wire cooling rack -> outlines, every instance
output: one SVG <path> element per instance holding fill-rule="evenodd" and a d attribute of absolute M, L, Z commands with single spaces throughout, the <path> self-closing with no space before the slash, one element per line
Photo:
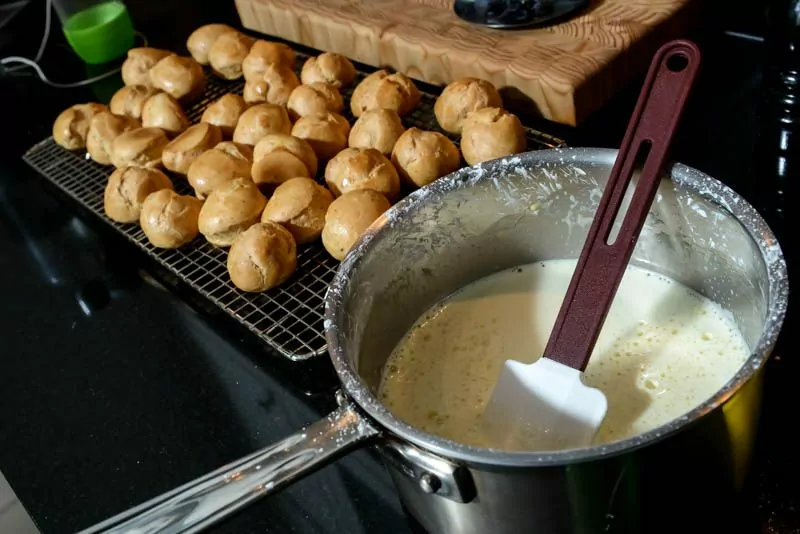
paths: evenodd
<path fill-rule="evenodd" d="M 190 244 L 179 249 L 163 250 L 152 246 L 138 225 L 117 223 L 104 216 L 103 197 L 107 179 L 113 168 L 97 164 L 83 152 L 71 152 L 55 144 L 51 137 L 31 147 L 23 156 L 24 161 L 63 191 L 107 223 L 220 309 L 245 326 L 279 354 L 291 360 L 303 360 L 324 354 L 326 350 L 323 322 L 325 294 L 339 263 L 328 255 L 320 243 L 300 247 L 298 251 L 298 265 L 296 273 L 283 285 L 263 293 L 253 294 L 240 291 L 230 281 L 226 266 L 227 252 L 208 243 L 200 236 Z M 203 98 L 185 110 L 192 122 L 197 122 L 208 104 L 227 93 L 242 93 L 244 82 L 228 82 L 209 73 Z M 421 103 L 413 113 L 403 119 L 404 125 L 443 132 L 438 126 L 433 112 L 434 94 L 423 90 Z M 535 130 L 526 129 L 530 150 L 565 146 L 562 140 Z M 184 178 L 172 176 L 176 191 L 181 194 L 194 193 Z M 354 84 L 345 93 L 345 115 L 352 124 L 355 120 L 349 113 L 349 100 Z M 296 71 L 309 56 L 298 52 Z M 357 82 L 368 73 L 359 72 Z"/>

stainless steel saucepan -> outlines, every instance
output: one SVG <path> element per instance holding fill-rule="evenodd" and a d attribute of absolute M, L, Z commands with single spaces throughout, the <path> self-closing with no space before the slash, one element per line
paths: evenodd
<path fill-rule="evenodd" d="M 787 304 L 788 280 L 781 250 L 768 226 L 746 201 L 718 181 L 688 166 L 675 164 L 661 185 L 631 262 L 674 278 L 729 309 L 751 349 L 751 355 L 738 373 L 711 398 L 687 414 L 645 434 L 601 446 L 550 453 L 505 452 L 462 445 L 419 430 L 394 417 L 375 395 L 385 360 L 416 319 L 433 304 L 467 284 L 502 269 L 543 260 L 577 257 L 617 151 L 601 149 L 554 149 L 505 158 L 458 171 L 406 197 L 375 222 L 341 266 L 328 292 L 325 324 L 331 358 L 342 384 L 338 410 L 290 437 L 90 529 L 88 532 L 196 532 L 357 447 L 372 443 L 381 451 L 405 506 L 430 533 L 471 533 L 673 532 L 718 531 L 735 518 L 736 502 L 746 476 L 760 408 L 762 369 L 778 336 Z"/>

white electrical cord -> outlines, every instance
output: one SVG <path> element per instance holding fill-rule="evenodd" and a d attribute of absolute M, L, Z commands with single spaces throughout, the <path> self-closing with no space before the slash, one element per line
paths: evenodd
<path fill-rule="evenodd" d="M 73 88 L 88 85 L 114 75 L 122 69 L 118 68 L 103 74 L 77 82 L 67 83 L 59 83 L 49 80 L 38 64 L 44 53 L 49 37 L 51 26 L 51 22 L 52 0 L 46 0 L 46 13 L 44 34 L 37 53 L 34 59 L 31 59 L 18 56 L 11 56 L 0 59 L 0 64 L 5 65 L 17 63 L 21 65 L 7 69 L 11 73 L 29 67 L 33 69 L 44 83 L 56 88 Z M 148 42 L 145 36 L 139 32 L 134 33 L 143 40 L 143 46 L 147 46 Z"/>
<path fill-rule="evenodd" d="M 21 63 L 29 67 L 33 68 L 43 82 L 55 88 L 72 88 L 87 85 L 109 77 L 118 73 L 121 69 L 117 68 L 104 74 L 77 82 L 67 83 L 60 83 L 49 80 L 36 62 L 30 59 L 16 56 L 10 56 L 0 60 L 0 64 Z"/>
<path fill-rule="evenodd" d="M 44 31 L 42 39 L 40 43 L 39 49 L 33 61 L 37 63 L 41 60 L 48 41 L 51 24 L 52 0 L 45 0 L 45 6 L 46 14 Z M 8 72 L 12 72 L 27 68 L 27 63 L 19 66 L 8 69 Z M 1 59 L 0 63 L 5 63 Z M 5 59 L 13 59 L 11 58 L 2 58 Z M 16 59 L 18 58 L 14 57 L 12 58 Z"/>
<path fill-rule="evenodd" d="M 51 21 L 51 8 L 52 0 L 46 0 L 45 5 L 46 13 L 44 33 L 36 56 L 33 61 L 38 63 L 43 55 L 49 36 Z M 8 69 L 8 72 L 14 72 L 25 68 L 29 65 L 26 64 Z M 20 59 L 12 56 L 13 57 L 3 58 L 0 63 L 6 64 L 5 59 Z"/>
<path fill-rule="evenodd" d="M 48 40 L 51 26 L 52 0 L 46 0 L 45 5 L 46 13 L 44 34 L 38 51 L 34 60 L 37 64 L 41 60 Z"/>

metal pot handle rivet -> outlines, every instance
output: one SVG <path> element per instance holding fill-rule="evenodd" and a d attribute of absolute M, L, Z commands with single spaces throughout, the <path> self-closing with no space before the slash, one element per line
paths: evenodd
<path fill-rule="evenodd" d="M 476 497 L 476 490 L 470 472 L 465 466 L 421 449 L 414 445 L 399 439 L 384 435 L 380 441 L 379 452 L 387 463 L 408 478 L 426 494 L 435 494 L 440 497 L 460 503 L 467 503 Z"/>
<path fill-rule="evenodd" d="M 424 493 L 432 494 L 437 492 L 441 487 L 441 482 L 436 476 L 426 472 L 421 475 L 419 479 L 419 485 L 421 489 Z"/>

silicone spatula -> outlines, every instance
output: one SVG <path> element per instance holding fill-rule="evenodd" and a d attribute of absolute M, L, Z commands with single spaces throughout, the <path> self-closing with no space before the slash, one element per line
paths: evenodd
<path fill-rule="evenodd" d="M 654 57 L 562 304 L 543 356 L 531 365 L 508 359 L 505 364 L 483 416 L 485 430 L 492 433 L 492 441 L 502 443 L 508 448 L 531 448 L 546 450 L 584 447 L 591 444 L 606 415 L 607 401 L 603 391 L 584 385 L 582 377 L 657 191 L 671 142 L 700 63 L 700 52 L 694 43 L 678 39 L 662 46 Z M 641 170 L 624 216 L 620 211 L 635 170 L 641 165 Z M 611 233 L 618 218 L 622 221 L 615 237 Z"/>

